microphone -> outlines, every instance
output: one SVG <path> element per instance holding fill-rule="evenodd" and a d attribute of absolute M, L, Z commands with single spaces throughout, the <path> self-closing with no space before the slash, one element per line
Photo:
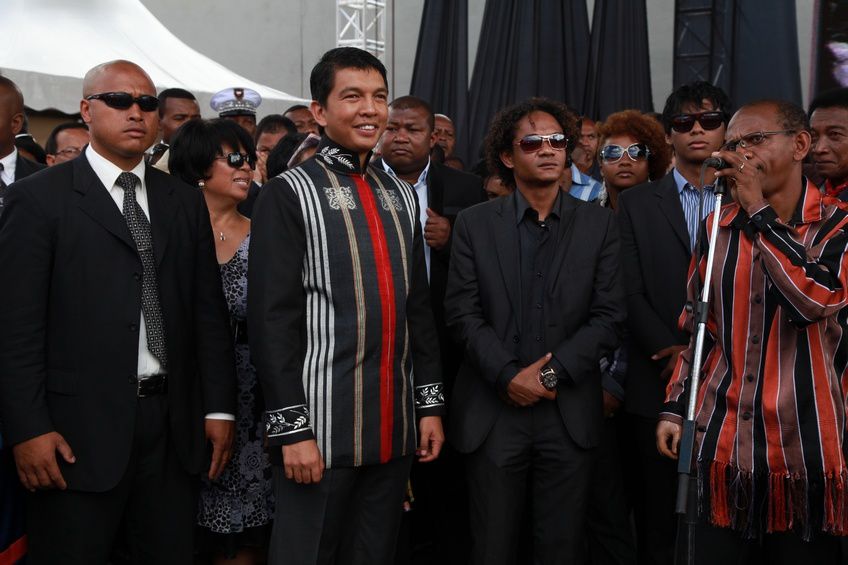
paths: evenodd
<path fill-rule="evenodd" d="M 732 166 L 726 161 L 719 157 L 711 157 L 706 159 L 703 163 L 704 168 L 709 167 L 719 170 L 723 169 L 732 168 Z"/>

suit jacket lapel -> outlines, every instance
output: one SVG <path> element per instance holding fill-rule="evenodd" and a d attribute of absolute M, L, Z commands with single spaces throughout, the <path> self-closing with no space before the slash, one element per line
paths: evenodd
<path fill-rule="evenodd" d="M 107 190 L 99 180 L 85 157 L 74 159 L 74 170 L 73 189 L 82 194 L 79 206 L 85 213 L 137 253 L 137 247 L 127 226 L 125 219 Z"/>
<path fill-rule="evenodd" d="M 516 225 L 514 196 L 509 196 L 501 199 L 501 205 L 496 209 L 497 220 L 491 224 L 492 236 L 505 286 L 507 292 L 507 296 L 517 320 L 521 320 L 520 284 L 519 277 L 520 263 Z"/>
<path fill-rule="evenodd" d="M 691 254 L 689 233 L 675 180 L 672 172 L 668 174 L 661 180 L 657 184 L 654 195 L 660 200 L 660 208 L 666 217 L 679 240 L 684 247 L 688 254 Z"/>
<path fill-rule="evenodd" d="M 160 265 L 168 244 L 169 236 L 174 223 L 174 218 L 178 204 L 177 199 L 173 197 L 174 189 L 170 183 L 163 182 L 161 175 L 151 174 L 151 167 L 147 167 L 145 175 L 145 184 L 147 193 L 151 224 L 151 229 L 156 265 Z"/>
<path fill-rule="evenodd" d="M 557 282 L 562 268 L 562 264 L 569 249 L 572 238 L 570 236 L 572 229 L 575 209 L 580 205 L 577 199 L 564 192 L 560 197 L 562 200 L 560 209 L 561 213 L 560 222 L 557 239 L 556 252 L 551 265 L 551 275 L 547 286 L 548 292 L 551 292 Z"/>

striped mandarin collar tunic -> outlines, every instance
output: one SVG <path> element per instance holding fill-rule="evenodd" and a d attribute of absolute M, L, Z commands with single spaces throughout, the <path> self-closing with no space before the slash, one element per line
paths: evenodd
<path fill-rule="evenodd" d="M 248 315 L 251 350 L 265 398 L 267 442 L 273 447 L 315 438 L 328 468 L 373 465 L 415 452 L 417 417 L 443 414 L 444 402 L 437 338 L 430 304 L 417 199 L 411 186 L 375 167 L 361 167 L 357 155 L 324 136 L 314 157 L 268 182 L 261 191 L 252 220 L 249 276 Z"/>
<path fill-rule="evenodd" d="M 769 205 L 751 217 L 735 203 L 721 207 L 712 282 L 702 380 L 696 403 L 697 451 L 702 509 L 714 525 L 736 529 L 748 537 L 793 530 L 808 540 L 814 531 L 848 535 L 848 508 L 846 502 L 845 398 L 848 343 L 845 334 L 848 299 L 848 212 L 836 199 L 824 196 L 812 183 L 805 181 L 802 196 L 791 220 L 784 224 Z M 694 345 L 682 354 L 667 388 L 667 402 L 660 418 L 680 422 L 688 402 L 688 378 Z M 694 318 L 688 308 L 681 314 L 681 327 L 694 333 Z M 694 260 L 690 267 L 689 302 L 694 303 Z M 700 281 L 705 276 L 706 253 L 699 265 Z M 707 218 L 707 235 L 715 218 Z"/>

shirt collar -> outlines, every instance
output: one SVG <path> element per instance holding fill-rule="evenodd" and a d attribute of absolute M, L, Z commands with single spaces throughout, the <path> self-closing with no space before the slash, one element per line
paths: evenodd
<path fill-rule="evenodd" d="M 571 168 L 572 184 L 581 185 L 588 185 L 592 184 L 593 179 L 588 175 L 581 172 L 576 165 L 572 165 Z"/>
<path fill-rule="evenodd" d="M 513 197 L 515 198 L 516 216 L 516 225 L 519 225 L 524 218 L 527 210 L 531 208 L 530 204 L 518 188 L 513 191 Z M 556 199 L 551 210 L 551 215 L 560 218 L 561 216 L 562 190 L 558 190 Z"/>
<path fill-rule="evenodd" d="M 85 150 L 86 158 L 100 181 L 105 186 L 108 191 L 114 187 L 119 176 L 124 171 L 119 167 L 95 151 L 90 143 Z M 136 175 L 144 187 L 145 169 L 144 159 L 142 159 L 132 170 L 128 171 Z"/>
<path fill-rule="evenodd" d="M 830 180 L 825 180 L 824 187 L 823 187 L 825 192 L 828 196 L 837 197 L 848 187 L 848 181 L 844 182 L 841 184 L 834 186 Z"/>
<path fill-rule="evenodd" d="M 698 189 L 689 183 L 678 170 L 676 167 L 672 169 L 673 171 L 674 178 L 676 183 L 679 195 L 681 195 L 687 186 L 692 190 L 698 191 Z M 704 187 L 706 190 L 713 191 L 713 184 L 709 184 Z"/>
<path fill-rule="evenodd" d="M 429 156 L 427 164 L 421 173 L 413 186 L 416 187 L 426 183 L 431 163 Z M 395 177 L 399 178 L 398 176 L 389 165 L 384 157 L 382 160 L 383 167 L 385 171 Z"/>
<path fill-rule="evenodd" d="M 3 170 L 8 176 L 14 180 L 15 171 L 18 152 L 16 146 L 11 153 L 1 159 L 0 158 L 0 162 L 3 166 Z"/>
<path fill-rule="evenodd" d="M 358 154 L 333 141 L 325 134 L 321 139 L 316 149 L 315 158 L 329 168 L 335 172 L 348 175 L 353 174 L 364 174 L 374 152 L 369 151 L 363 167 L 360 167 L 360 162 Z"/>

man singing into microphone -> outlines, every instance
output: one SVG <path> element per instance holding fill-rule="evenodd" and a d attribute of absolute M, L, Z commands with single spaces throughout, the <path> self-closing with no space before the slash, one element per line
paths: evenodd
<path fill-rule="evenodd" d="M 792 103 L 778 101 L 760 101 L 741 108 L 730 121 L 722 150 L 713 154 L 728 165 L 715 175 L 727 183 L 736 202 L 722 207 L 716 240 L 702 378 L 696 408 L 700 516 L 695 535 L 696 564 L 736 563 L 760 552 L 770 564 L 837 563 L 839 554 L 838 536 L 848 533 L 846 482 L 844 382 L 848 365 L 848 340 L 844 339 L 848 298 L 848 211 L 802 177 L 801 167 L 812 143 L 804 111 Z M 667 390 L 667 399 L 657 430 L 658 449 L 666 456 L 677 459 L 682 417 L 688 400 L 688 379 L 695 340 L 681 355 Z M 704 280 L 707 259 L 703 256 L 697 268 L 690 267 L 689 302 L 695 302 L 695 281 Z M 694 317 L 687 308 L 681 316 L 681 325 L 693 332 Z M 707 218 L 707 234 L 716 218 Z"/>

